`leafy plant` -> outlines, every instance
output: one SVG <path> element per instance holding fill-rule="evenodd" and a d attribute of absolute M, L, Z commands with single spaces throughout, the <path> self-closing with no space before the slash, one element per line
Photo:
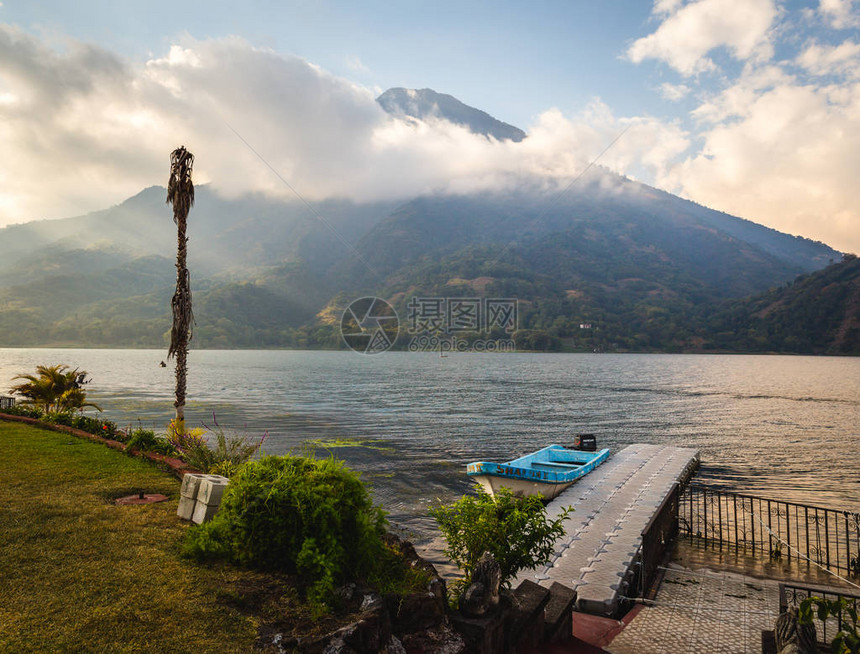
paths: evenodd
<path fill-rule="evenodd" d="M 298 575 L 311 601 L 320 604 L 332 601 L 335 586 L 351 579 L 368 577 L 381 557 L 385 521 L 383 512 L 375 506 L 357 474 L 335 459 L 318 460 L 294 456 L 270 457 L 243 464 L 226 489 L 219 511 L 211 521 L 190 529 L 184 550 L 187 555 L 200 559 L 223 558 L 248 567 L 276 570 Z"/>
<path fill-rule="evenodd" d="M 213 416 L 214 428 L 207 428 L 215 438 L 206 439 L 204 430 L 183 430 L 184 424 L 172 421 L 168 429 L 168 439 L 185 462 L 193 468 L 214 474 L 235 473 L 240 465 L 248 461 L 257 453 L 264 443 L 267 433 L 265 433 L 257 443 L 248 436 L 225 431 Z"/>
<path fill-rule="evenodd" d="M 208 471 L 211 474 L 220 475 L 229 478 L 234 477 L 238 472 L 242 464 L 238 464 L 228 460 L 221 461 L 211 466 Z"/>
<path fill-rule="evenodd" d="M 175 448 L 167 438 L 157 436 L 154 431 L 140 428 L 130 433 L 125 449 L 127 451 L 134 449 L 153 452 L 170 456 L 175 456 L 177 452 Z"/>
<path fill-rule="evenodd" d="M 39 406 L 22 404 L 4 409 L 3 413 L 36 419 L 47 424 L 64 425 L 112 439 L 123 441 L 127 439 L 127 433 L 119 429 L 115 422 L 70 412 L 53 412 L 47 413 Z"/>
<path fill-rule="evenodd" d="M 12 387 L 11 391 L 23 397 L 25 403 L 41 406 L 45 413 L 61 413 L 82 410 L 87 407 L 93 407 L 100 411 L 103 410 L 95 404 L 87 401 L 83 386 L 88 383 L 87 372 L 77 369 L 71 369 L 66 365 L 59 365 L 50 366 L 37 366 L 35 375 L 29 374 L 19 374 L 14 379 L 21 379 L 25 381 Z"/>
<path fill-rule="evenodd" d="M 554 520 L 547 520 L 545 507 L 539 497 L 515 497 L 508 488 L 503 488 L 493 497 L 478 486 L 476 495 L 466 495 L 452 504 L 436 506 L 429 511 L 437 522 L 447 541 L 445 554 L 465 572 L 465 584 L 470 583 L 473 571 L 483 553 L 488 550 L 500 565 L 502 584 L 507 587 L 521 570 L 532 569 L 549 561 L 556 541 L 564 534 L 563 522 L 573 510 L 569 506 Z"/>
<path fill-rule="evenodd" d="M 836 600 L 829 600 L 813 596 L 802 601 L 798 613 L 798 620 L 800 624 L 813 624 L 813 620 L 816 616 L 821 623 L 832 616 L 839 619 L 840 629 L 830 643 L 831 651 L 835 654 L 860 654 L 860 624 L 858 624 L 858 613 L 856 601 L 852 602 L 843 597 Z"/>
<path fill-rule="evenodd" d="M 45 414 L 43 410 L 39 406 L 31 405 L 18 404 L 14 406 L 5 408 L 1 412 L 11 415 L 15 415 L 36 419 L 41 419 Z"/>

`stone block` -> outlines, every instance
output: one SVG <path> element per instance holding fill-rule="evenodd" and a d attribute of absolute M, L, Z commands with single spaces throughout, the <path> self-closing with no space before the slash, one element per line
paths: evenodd
<path fill-rule="evenodd" d="M 179 501 L 179 505 L 177 515 L 184 520 L 191 520 L 196 506 L 196 499 L 182 496 Z"/>
<path fill-rule="evenodd" d="M 545 608 L 544 631 L 544 642 L 562 642 L 569 639 L 572 634 L 572 614 L 576 598 L 576 591 L 555 581 L 549 588 L 550 594 L 549 600 Z"/>
<path fill-rule="evenodd" d="M 195 473 L 186 473 L 183 477 L 180 492 L 181 497 L 196 499 L 198 492 L 200 481 L 208 476 L 207 475 Z"/>
<path fill-rule="evenodd" d="M 508 648 L 520 652 L 531 651 L 542 642 L 544 634 L 545 608 L 550 598 L 550 591 L 543 587 L 528 580 L 524 580 L 512 593 L 513 614 L 508 624 L 507 636 Z"/>
<path fill-rule="evenodd" d="M 197 500 L 192 517 L 192 521 L 197 524 L 201 524 L 210 520 L 217 512 L 220 505 L 208 505 Z"/>
<path fill-rule="evenodd" d="M 450 619 L 451 625 L 462 638 L 466 646 L 466 651 L 472 654 L 492 654 L 505 651 L 505 626 L 511 610 L 509 604 L 501 601 L 497 608 L 490 614 L 477 618 L 472 618 L 464 616 L 459 612 L 451 614 Z"/>
<path fill-rule="evenodd" d="M 228 478 L 215 475 L 206 475 L 205 478 L 200 480 L 197 498 L 198 503 L 217 506 L 220 504 L 223 493 L 229 482 Z"/>

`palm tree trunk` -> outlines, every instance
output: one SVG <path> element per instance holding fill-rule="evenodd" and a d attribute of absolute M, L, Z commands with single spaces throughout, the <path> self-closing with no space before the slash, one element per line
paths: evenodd
<path fill-rule="evenodd" d="M 173 302 L 174 324 L 174 330 L 177 324 L 177 313 L 181 315 L 185 313 L 185 307 L 187 303 L 187 311 L 191 311 L 190 273 L 187 268 L 187 238 L 186 234 L 187 220 L 183 217 L 178 223 L 177 276 L 177 284 Z M 175 382 L 175 394 L 176 424 L 184 422 L 184 410 L 186 399 L 187 360 L 190 329 L 182 329 L 183 319 L 179 318 L 180 327 L 176 336 L 176 345 L 174 349 L 172 336 L 171 351 L 176 357 Z"/>
<path fill-rule="evenodd" d="M 194 202 L 194 190 L 191 176 L 194 156 L 182 146 L 171 154 L 171 174 L 168 185 L 167 202 L 173 204 L 174 220 L 178 228 L 177 255 L 177 278 L 176 289 L 171 303 L 173 319 L 168 357 L 176 356 L 176 385 L 175 392 L 176 426 L 184 432 L 184 412 L 186 396 L 187 357 L 193 319 L 190 280 L 190 274 L 187 267 L 187 247 L 188 239 L 186 235 L 188 213 Z"/>

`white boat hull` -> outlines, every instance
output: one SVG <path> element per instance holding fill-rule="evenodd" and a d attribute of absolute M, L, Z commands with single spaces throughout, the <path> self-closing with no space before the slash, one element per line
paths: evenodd
<path fill-rule="evenodd" d="M 559 483 L 546 483 L 488 475 L 476 475 L 472 477 L 490 495 L 494 497 L 502 487 L 509 489 L 514 496 L 523 497 L 541 495 L 544 500 L 552 500 L 563 491 L 574 483 L 574 481 Z"/>

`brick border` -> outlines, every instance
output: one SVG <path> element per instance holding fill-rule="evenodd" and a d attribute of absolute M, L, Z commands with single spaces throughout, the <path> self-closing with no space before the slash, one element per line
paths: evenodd
<path fill-rule="evenodd" d="M 8 414 L 0 412 L 0 420 L 24 423 L 35 427 L 57 432 L 64 433 L 105 445 L 110 448 L 139 457 L 144 458 L 167 467 L 172 474 L 181 480 L 186 473 L 200 473 L 200 471 L 192 468 L 180 459 L 152 452 L 141 451 L 137 449 L 126 450 L 125 444 L 115 440 L 104 438 L 86 431 L 63 425 L 49 424 L 33 418 Z"/>

